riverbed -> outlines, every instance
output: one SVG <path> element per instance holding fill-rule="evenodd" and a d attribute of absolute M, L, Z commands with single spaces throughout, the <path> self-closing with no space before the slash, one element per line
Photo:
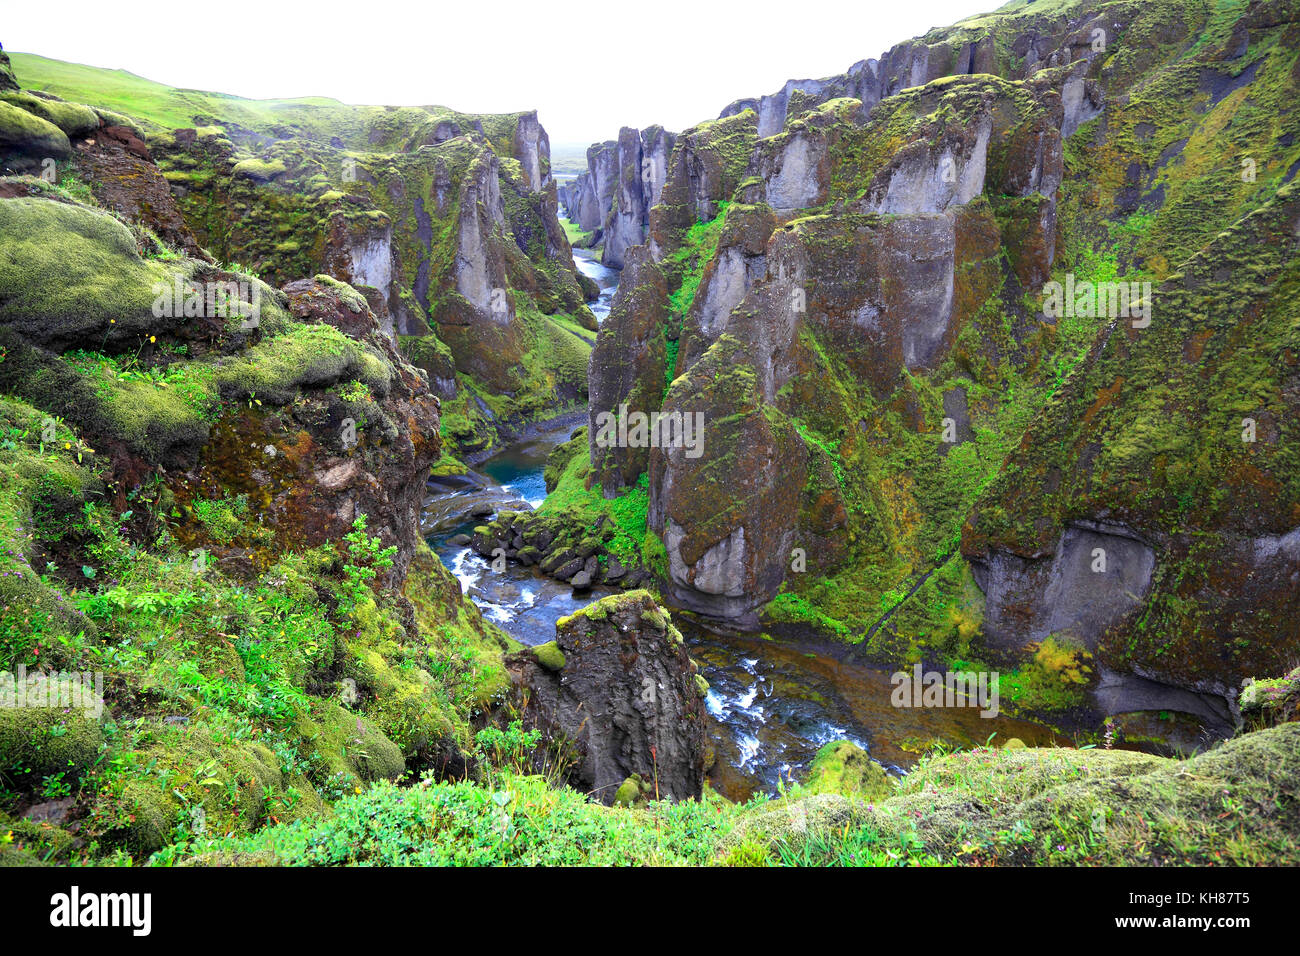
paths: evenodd
<path fill-rule="evenodd" d="M 1015 736 L 1030 744 L 1051 742 L 1051 734 L 1038 724 L 1004 717 L 985 719 L 969 708 L 899 709 L 891 705 L 891 671 L 854 661 L 845 646 L 820 643 L 811 635 L 794 641 L 780 641 L 764 635 L 727 633 L 676 609 L 672 613 L 710 687 L 706 701 L 715 760 L 709 776 L 714 789 L 731 799 L 742 800 L 757 792 L 774 793 L 782 780 L 798 779 L 822 744 L 844 738 L 858 743 L 891 773 L 904 774 L 931 741 L 970 747 Z M 428 541 L 485 616 L 523 644 L 534 645 L 554 639 L 556 621 L 615 590 L 600 586 L 576 596 L 568 586 L 520 564 L 509 564 L 504 573 L 492 573 L 488 561 L 454 540 L 485 520 L 472 514 L 474 506 L 521 510 L 537 507 L 546 496 L 542 474 L 550 449 L 570 436 L 572 425 L 543 432 L 509 447 L 480 465 L 478 485 L 456 489 L 439 487 L 425 500 L 424 525 Z"/>
<path fill-rule="evenodd" d="M 681 611 L 669 609 L 710 687 L 706 701 L 714 763 L 709 775 L 714 789 L 732 800 L 743 800 L 756 793 L 774 793 L 783 781 L 798 779 L 822 744 L 839 739 L 853 740 L 891 773 L 903 775 L 932 742 L 967 747 L 1018 737 L 1030 745 L 1052 743 L 1052 732 L 1036 723 L 1005 717 L 981 718 L 975 708 L 900 708 L 892 705 L 892 671 L 854 660 L 847 646 L 827 644 L 811 633 L 783 641 L 763 634 L 731 633 Z M 599 586 L 581 594 L 529 567 L 511 563 L 503 573 L 492 573 L 488 562 L 463 542 L 488 511 L 536 509 L 546 497 L 543 473 L 549 451 L 569 438 L 577 420 L 571 415 L 552 426 L 538 429 L 479 464 L 475 475 L 431 486 L 421 515 L 425 537 L 485 616 L 523 644 L 537 645 L 554 639 L 556 621 L 616 590 Z M 601 298 L 589 306 L 602 323 L 617 287 L 618 273 L 601 265 L 589 250 L 574 249 L 574 265 L 601 285 Z"/>
<path fill-rule="evenodd" d="M 593 302 L 587 304 L 596 319 L 601 325 L 610 312 L 613 297 L 618 285 L 619 272 L 601 264 L 592 250 L 582 249 L 573 249 L 574 262 L 580 271 L 597 283 L 600 288 L 600 296 Z"/>

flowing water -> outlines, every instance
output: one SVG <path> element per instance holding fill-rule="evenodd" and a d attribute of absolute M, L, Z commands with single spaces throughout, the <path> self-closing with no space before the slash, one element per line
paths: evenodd
<path fill-rule="evenodd" d="M 976 708 L 898 708 L 891 705 L 891 671 L 854 661 L 847 646 L 822 644 L 810 635 L 796 641 L 778 641 L 764 635 L 725 633 L 681 611 L 672 614 L 710 686 L 706 701 L 715 759 L 710 775 L 714 788 L 731 799 L 744 799 L 756 792 L 772 793 L 782 779 L 798 778 L 820 747 L 829 741 L 846 738 L 859 744 L 891 772 L 904 774 L 931 741 L 969 746 L 1014 736 L 1031 745 L 1050 743 L 1052 733 L 1040 725 L 1012 718 L 981 719 Z M 581 594 L 531 568 L 513 564 L 497 574 L 459 538 L 484 521 L 481 511 L 536 508 L 545 497 L 543 471 L 549 450 L 570 436 L 574 420 L 510 446 L 481 464 L 478 478 L 459 487 L 433 486 L 424 508 L 423 525 L 428 541 L 486 616 L 523 644 L 535 645 L 554 639 L 556 620 L 614 591 L 600 586 Z M 599 282 L 596 269 L 617 276 L 577 249 L 574 262 Z M 591 308 L 602 321 L 609 309 L 597 310 L 598 303 Z"/>
<path fill-rule="evenodd" d="M 474 514 L 474 510 L 490 507 L 493 513 L 503 510 L 531 510 L 545 498 L 543 472 L 548 454 L 559 443 L 569 438 L 573 425 L 548 431 L 510 446 L 480 465 L 478 483 L 461 488 L 432 487 L 423 507 L 422 525 L 427 541 L 461 583 L 462 590 L 475 601 L 486 617 L 522 643 L 533 645 L 554 639 L 555 621 L 613 591 L 599 586 L 575 596 L 569 586 L 521 565 L 508 564 L 505 573 L 492 573 L 488 561 L 457 540 L 460 535 L 471 535 L 474 527 L 489 519 Z"/>
<path fill-rule="evenodd" d="M 595 281 L 601 292 L 595 301 L 587 304 L 599 324 L 603 324 L 610 311 L 612 300 L 618 286 L 619 272 L 603 265 L 593 250 L 574 248 L 572 252 L 575 265 L 582 274 Z M 561 205 L 559 212 L 561 219 L 567 221 L 567 210 Z"/>
<path fill-rule="evenodd" d="M 603 323 L 610 311 L 612 300 L 618 284 L 619 273 L 601 264 L 591 250 L 581 249 L 573 249 L 575 264 L 582 273 L 595 281 L 600 288 L 600 294 L 596 301 L 588 304 L 591 311 L 599 323 Z"/>
<path fill-rule="evenodd" d="M 798 778 L 822 744 L 838 739 L 852 739 L 892 772 L 904 773 L 932 740 L 965 747 L 985 743 L 993 733 L 999 741 L 1015 736 L 1030 744 L 1047 744 L 1054 738 L 1042 725 L 1006 717 L 985 719 L 973 708 L 900 709 L 891 705 L 891 671 L 854 661 L 845 646 L 821 644 L 810 637 L 794 642 L 717 630 L 681 611 L 672 613 L 710 687 L 706 701 L 716 759 L 710 775 L 713 788 L 731 799 L 744 799 L 756 792 L 773 792 L 781 779 Z M 487 503 L 495 509 L 527 509 L 544 499 L 543 469 L 548 451 L 570 435 L 571 426 L 513 445 L 480 466 L 487 485 L 463 490 L 440 489 L 425 500 L 424 527 L 430 544 L 487 617 L 520 642 L 533 646 L 554 639 L 556 621 L 615 590 L 599 587 L 576 596 L 568 586 L 521 565 L 509 564 L 503 573 L 492 573 L 486 560 L 453 539 L 483 522 L 469 513 L 475 505 Z"/>

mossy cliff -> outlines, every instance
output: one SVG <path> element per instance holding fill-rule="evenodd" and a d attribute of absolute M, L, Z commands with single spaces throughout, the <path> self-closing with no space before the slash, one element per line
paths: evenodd
<path fill-rule="evenodd" d="M 550 174 L 549 141 L 534 112 L 475 116 L 439 107 L 351 107 L 331 101 L 255 101 L 173 90 L 143 80 L 124 85 L 109 81 L 109 74 L 35 57 L 19 57 L 20 76 L 34 88 L 72 95 L 114 109 L 128 108 L 146 138 L 141 147 L 158 168 L 108 168 L 100 156 L 107 140 L 56 149 L 32 141 L 26 152 L 68 156 L 106 204 L 149 226 L 175 248 L 246 267 L 276 285 L 322 272 L 335 276 L 364 292 L 384 331 L 429 374 L 437 395 L 454 403 L 446 436 L 451 454 L 460 456 L 494 445 L 529 421 L 552 416 L 585 401 L 585 364 L 595 326 L 572 263 L 571 249 L 557 218 L 558 196 Z M 120 182 L 150 177 L 170 188 L 178 215 L 151 222 L 154 205 Z M 40 114 L 24 112 L 28 124 L 47 122 Z M 51 101 L 28 96 L 48 113 Z"/>
<path fill-rule="evenodd" d="M 965 662 L 1003 669 L 1012 708 L 1097 722 L 1107 714 L 1176 712 L 1220 736 L 1234 727 L 1241 679 L 1281 670 L 1300 648 L 1291 601 L 1297 562 L 1288 422 L 1294 422 L 1293 180 L 1300 156 L 1289 100 L 1297 93 L 1297 27 L 1282 4 L 1018 2 L 906 43 L 835 78 L 790 81 L 777 95 L 739 102 L 676 138 L 659 204 L 650 209 L 647 246 L 666 288 L 639 307 L 618 355 L 642 357 L 618 375 L 618 394 L 651 377 L 652 315 L 665 339 L 665 410 L 705 413 L 702 455 L 652 448 L 644 473 L 636 456 L 588 472 L 616 502 L 649 480 L 647 558 L 673 602 L 737 621 L 833 633 L 880 662 Z M 1045 312 L 1052 282 L 1079 293 L 1066 309 Z"/>
<path fill-rule="evenodd" d="M 103 699 L 69 707 L 0 708 L 0 809 L 5 853 L 23 860 L 136 860 L 218 833 L 248 833 L 268 824 L 323 816 L 344 793 L 418 772 L 463 775 L 472 764 L 474 727 L 509 689 L 501 658 L 511 642 L 483 619 L 418 533 L 424 478 L 442 452 L 438 403 L 423 372 L 403 361 L 360 292 L 326 274 L 285 285 L 284 292 L 166 246 L 152 232 L 34 178 L 0 178 L 0 228 L 7 254 L 0 272 L 0 473 L 0 523 L 6 542 L 0 588 L 0 670 L 99 672 Z M 218 284 L 221 298 L 188 291 Z"/>

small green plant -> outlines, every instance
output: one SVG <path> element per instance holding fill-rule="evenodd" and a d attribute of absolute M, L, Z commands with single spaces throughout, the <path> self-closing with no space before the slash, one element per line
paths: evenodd
<path fill-rule="evenodd" d="M 341 397 L 346 401 L 352 403 L 367 401 L 372 399 L 371 393 L 369 387 L 364 383 L 358 380 L 354 380 L 339 387 L 338 391 Z"/>
<path fill-rule="evenodd" d="M 72 791 L 70 783 L 65 780 L 65 771 L 56 774 L 46 775 L 43 779 L 41 793 L 45 799 L 50 800 L 67 797 Z"/>
<path fill-rule="evenodd" d="M 353 521 L 353 531 L 346 535 L 348 559 L 344 565 L 345 581 L 343 587 L 347 611 L 355 610 L 370 589 L 370 582 L 377 577 L 379 571 L 391 568 L 393 564 L 393 557 L 397 552 L 397 546 L 382 547 L 382 540 L 377 536 L 372 537 L 366 534 L 367 520 L 363 513 Z"/>
<path fill-rule="evenodd" d="M 529 761 L 541 740 L 541 732 L 537 729 L 525 731 L 520 720 L 512 720 L 504 730 L 497 727 L 487 727 L 474 736 L 478 754 L 485 766 L 521 773 L 526 773 Z"/>

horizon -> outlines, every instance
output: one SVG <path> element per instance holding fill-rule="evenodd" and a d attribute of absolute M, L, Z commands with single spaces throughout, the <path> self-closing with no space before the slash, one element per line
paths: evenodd
<path fill-rule="evenodd" d="M 504 29 L 483 32 L 481 41 L 443 49 L 434 61 L 415 63 L 425 20 L 396 37 L 380 35 L 373 24 L 387 23 L 396 3 L 378 0 L 365 24 L 349 24 L 351 57 L 380 67 L 338 71 L 337 58 L 314 56 L 331 25 L 327 20 L 296 22 L 291 10 L 261 10 L 247 0 L 227 5 L 267 26 L 222 49 L 220 56 L 159 57 L 160 51 L 202 31 L 174 27 L 177 11 L 167 8 L 168 21 L 144 13 L 127 24 L 80 0 L 65 9 L 90 27 L 72 35 L 31 9 L 9 11 L 2 41 L 5 51 L 124 73 L 171 88 L 222 94 L 250 100 L 330 99 L 351 106 L 442 106 L 467 114 L 536 112 L 554 147 L 576 148 L 611 139 L 623 125 L 641 128 L 657 124 L 677 132 L 712 118 L 734 100 L 774 93 L 789 79 L 833 77 L 860 60 L 878 57 L 894 44 L 1001 6 L 984 0 L 921 0 L 900 10 L 842 12 L 836 0 L 809 0 L 799 20 L 818 24 L 846 17 L 864 29 L 831 30 L 811 43 L 777 14 L 781 6 L 768 1 L 750 8 L 747 42 L 703 50 L 688 70 L 669 70 L 652 78 L 644 61 L 633 60 L 633 82 L 604 82 L 609 71 L 624 67 L 622 54 L 603 52 L 609 38 L 637 34 L 636 49 L 652 64 L 658 51 L 681 45 L 671 35 L 688 15 L 702 36 L 721 35 L 727 10 L 668 0 L 657 19 L 644 24 L 622 9 L 575 25 L 554 16 L 515 28 L 527 7 L 515 0 L 505 2 Z M 529 57 L 538 48 L 561 48 L 558 62 L 567 62 L 571 46 L 595 51 L 573 73 L 556 71 L 544 61 L 539 72 Z M 436 25 L 464 26 L 474 17 L 458 9 L 426 16 Z M 159 32 L 141 28 L 153 22 L 169 24 Z M 497 52 L 484 58 L 483 44 Z M 520 75 L 529 88 L 520 93 Z"/>

